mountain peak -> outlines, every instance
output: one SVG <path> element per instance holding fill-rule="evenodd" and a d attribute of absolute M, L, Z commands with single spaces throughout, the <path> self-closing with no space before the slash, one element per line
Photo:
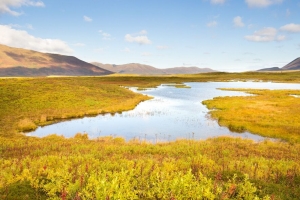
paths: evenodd
<path fill-rule="evenodd" d="M 295 59 L 294 60 L 283 67 L 282 69 L 287 70 L 300 70 L 300 57 L 299 57 Z"/>

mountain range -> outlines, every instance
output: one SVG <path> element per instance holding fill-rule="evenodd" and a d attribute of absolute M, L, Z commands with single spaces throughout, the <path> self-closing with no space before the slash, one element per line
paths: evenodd
<path fill-rule="evenodd" d="M 281 71 L 296 70 L 300 70 L 300 57 L 297 58 L 281 68 L 277 67 L 268 68 L 264 68 L 256 71 Z"/>
<path fill-rule="evenodd" d="M 108 64 L 104 64 L 97 62 L 92 62 L 92 64 L 104 69 L 117 73 L 124 74 L 194 74 L 201 73 L 216 72 L 216 71 L 209 68 L 188 67 L 178 67 L 162 69 L 159 69 L 152 66 L 136 63 L 132 63 L 120 65 Z"/>
<path fill-rule="evenodd" d="M 63 76 L 96 76 L 114 74 L 112 73 L 129 74 L 156 75 L 163 74 L 190 74 L 214 72 L 217 72 L 209 68 L 187 67 L 178 67 L 162 69 L 159 69 L 149 65 L 134 63 L 120 65 L 110 64 L 104 64 L 97 62 L 88 63 L 73 56 L 60 55 L 60 54 L 43 53 L 31 50 L 10 47 L 0 44 L 0 77 L 27 76 L 48 76 L 52 75 Z M 277 71 L 300 70 L 300 57 L 299 57 L 281 68 L 277 67 L 265 68 L 257 71 Z"/>
<path fill-rule="evenodd" d="M 164 69 L 160 69 L 147 65 L 136 63 L 131 63 L 122 65 L 104 64 L 98 62 L 88 63 L 77 58 L 76 57 L 49 53 L 43 53 L 35 51 L 11 47 L 0 44 L 0 77 L 23 76 L 48 76 L 52 75 L 71 76 L 93 76 L 106 75 L 114 73 L 129 74 L 145 74 L 149 75 L 156 74 L 190 74 L 210 72 L 214 72 L 214 70 L 208 68 L 188 67 L 179 67 Z"/>
<path fill-rule="evenodd" d="M 100 68 L 89 63 L 83 61 L 75 57 L 56 54 L 45 53 L 17 48 L 10 47 L 0 44 L 0 76 L 40 76 L 59 75 L 72 76 L 103 75 L 112 74 L 113 72 Z"/>

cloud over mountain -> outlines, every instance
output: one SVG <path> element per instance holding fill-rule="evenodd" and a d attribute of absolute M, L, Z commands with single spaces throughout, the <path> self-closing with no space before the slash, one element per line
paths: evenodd
<path fill-rule="evenodd" d="M 52 53 L 69 54 L 73 52 L 73 51 L 67 44 L 67 43 L 61 40 L 57 39 L 47 39 L 39 38 L 29 34 L 27 31 L 14 29 L 9 26 L 5 25 L 0 25 L 0 43 L 3 44 L 13 47 L 15 47 L 29 49 L 43 52 Z"/>

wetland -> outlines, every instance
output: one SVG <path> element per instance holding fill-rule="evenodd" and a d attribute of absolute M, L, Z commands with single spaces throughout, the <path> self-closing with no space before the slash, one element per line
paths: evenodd
<path fill-rule="evenodd" d="M 265 139 L 264 138 L 246 131 L 240 134 L 230 130 L 226 127 L 219 126 L 218 122 L 210 117 L 209 110 L 202 103 L 202 101 L 224 96 L 247 96 L 251 94 L 240 91 L 235 91 L 221 90 L 218 88 L 233 88 L 272 89 L 300 89 L 300 84 L 275 83 L 269 82 L 212 82 L 192 83 L 185 83 L 186 88 L 179 88 L 172 84 L 161 85 L 156 88 L 150 88 L 146 90 L 137 90 L 137 88 L 129 88 L 134 92 L 153 97 L 152 99 L 142 102 L 136 106 L 133 110 L 112 114 L 101 114 L 95 117 L 86 117 L 58 123 L 38 128 L 34 131 L 26 135 L 42 137 L 52 134 L 62 135 L 66 137 L 73 137 L 78 133 L 87 133 L 90 138 L 96 138 L 102 136 L 122 137 L 128 140 L 134 139 L 145 140 L 153 142 L 164 142 L 179 139 L 207 139 L 207 138 L 227 135 L 253 139 L 257 141 Z"/>

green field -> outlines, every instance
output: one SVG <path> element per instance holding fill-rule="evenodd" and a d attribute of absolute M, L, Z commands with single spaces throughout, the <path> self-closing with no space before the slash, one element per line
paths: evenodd
<path fill-rule="evenodd" d="M 63 120 L 102 113 L 114 113 L 132 109 L 140 102 L 151 98 L 134 92 L 119 86 L 135 86 L 141 89 L 160 85 L 177 83 L 178 87 L 184 87 L 183 82 L 228 81 L 234 80 L 245 81 L 268 81 L 300 83 L 300 72 L 280 73 L 250 73 L 219 73 L 192 75 L 162 76 L 143 76 L 117 75 L 102 77 L 68 77 L 0 79 L 0 166 L 1 170 L 0 183 L 0 199 L 298 199 L 300 195 L 300 166 L 299 113 L 299 99 L 289 95 L 300 95 L 299 91 L 246 90 L 247 92 L 258 95 L 247 97 L 223 97 L 203 102 L 210 108 L 214 108 L 211 114 L 222 126 L 226 126 L 235 131 L 249 131 L 266 136 L 280 138 L 286 140 L 281 142 L 266 141 L 257 143 L 250 140 L 224 137 L 209 139 L 203 141 L 181 140 L 168 143 L 150 144 L 145 141 L 134 140 L 126 142 L 123 138 L 104 137 L 91 140 L 85 134 L 78 134 L 73 138 L 68 139 L 54 135 L 43 138 L 26 137 L 22 132 L 34 129 L 38 126 L 57 122 Z"/>

